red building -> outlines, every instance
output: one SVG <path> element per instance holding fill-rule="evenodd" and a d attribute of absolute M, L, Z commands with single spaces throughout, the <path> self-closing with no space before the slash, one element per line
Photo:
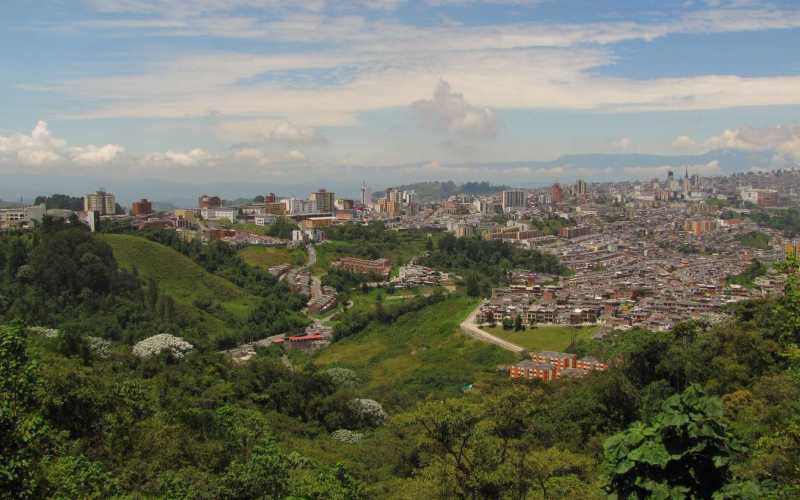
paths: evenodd
<path fill-rule="evenodd" d="M 142 199 L 137 201 L 132 204 L 132 208 L 131 213 L 134 216 L 141 216 L 148 215 L 153 213 L 152 206 L 151 202 L 146 199 Z"/>
<path fill-rule="evenodd" d="M 551 187 L 551 201 L 555 204 L 563 202 L 564 198 L 563 190 L 560 185 L 557 183 Z"/>
<path fill-rule="evenodd" d="M 603 371 L 608 369 L 608 365 L 602 362 L 595 358 L 587 356 L 578 360 L 576 366 L 580 369 L 592 371 Z"/>
<path fill-rule="evenodd" d="M 532 361 L 536 363 L 549 363 L 556 367 L 556 369 L 573 368 L 577 368 L 577 356 L 574 354 L 560 352 L 546 351 L 542 351 L 531 356 Z"/>
<path fill-rule="evenodd" d="M 529 380 L 538 379 L 547 382 L 554 380 L 557 376 L 557 370 L 551 363 L 538 363 L 526 360 L 512 366 L 509 371 L 511 379 L 516 379 L 523 378 Z"/>

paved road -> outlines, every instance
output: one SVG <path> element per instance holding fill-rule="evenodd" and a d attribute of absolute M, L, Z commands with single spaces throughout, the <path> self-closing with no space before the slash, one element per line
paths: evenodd
<path fill-rule="evenodd" d="M 317 277 L 312 275 L 311 294 L 311 299 L 316 299 L 322 295 L 322 287 L 321 280 Z M 310 272 L 310 268 L 316 264 L 316 251 L 314 245 L 307 245 L 308 261 L 305 266 Z"/>
<path fill-rule="evenodd" d="M 525 350 L 524 348 L 493 335 L 483 330 L 476 324 L 475 320 L 481 306 L 478 306 L 461 324 L 460 326 L 463 333 L 471 337 L 481 341 L 494 344 L 506 350 L 513 352 L 521 352 Z"/>
<path fill-rule="evenodd" d="M 308 261 L 305 267 L 310 268 L 316 264 L 316 251 L 314 246 L 312 245 L 307 245 Z"/>

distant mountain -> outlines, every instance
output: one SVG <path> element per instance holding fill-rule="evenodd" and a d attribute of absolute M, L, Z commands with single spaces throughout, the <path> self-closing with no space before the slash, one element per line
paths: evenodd
<path fill-rule="evenodd" d="M 0 208 L 14 208 L 20 206 L 20 204 L 19 203 L 4 201 L 0 198 Z"/>
<path fill-rule="evenodd" d="M 425 202 L 440 200 L 456 194 L 464 194 L 477 195 L 490 194 L 510 188 L 508 186 L 500 185 L 494 185 L 487 182 L 467 182 L 463 184 L 457 184 L 452 181 L 427 181 L 416 183 L 408 184 L 397 186 L 390 186 L 400 190 L 407 191 L 414 191 L 420 201 Z M 373 192 L 373 197 L 384 197 L 385 191 Z"/>

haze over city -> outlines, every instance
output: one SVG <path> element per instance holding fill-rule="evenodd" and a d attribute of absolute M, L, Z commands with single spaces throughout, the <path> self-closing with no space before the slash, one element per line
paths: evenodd
<path fill-rule="evenodd" d="M 80 194 L 86 182 L 134 194 L 150 184 L 150 197 L 191 199 L 199 188 L 183 189 L 184 185 L 280 186 L 300 192 L 326 185 L 355 196 L 362 179 L 379 188 L 406 180 L 495 180 L 519 186 L 544 185 L 558 180 L 648 178 L 687 166 L 698 175 L 795 166 L 800 156 L 800 67 L 792 54 L 800 42 L 800 14 L 794 1 L 709 0 L 705 1 L 367 0 L 336 1 L 220 0 L 45 0 L 34 2 L 14 0 L 5 3 L 0 48 L 3 59 L 0 125 L 0 197 L 35 196 L 32 180 Z"/>

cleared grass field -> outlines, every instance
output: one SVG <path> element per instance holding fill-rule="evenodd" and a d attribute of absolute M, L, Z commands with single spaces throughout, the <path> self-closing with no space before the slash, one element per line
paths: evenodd
<path fill-rule="evenodd" d="M 389 248 L 381 256 L 390 260 L 393 268 L 393 273 L 401 266 L 407 263 L 413 258 L 424 253 L 427 240 L 427 236 L 416 234 L 407 234 L 399 233 L 399 243 Z M 358 242 L 331 240 L 317 246 L 317 263 L 312 268 L 312 272 L 317 275 L 324 274 L 329 268 L 330 264 L 342 256 L 351 255 L 357 255 Z M 433 236 L 434 242 L 440 237 L 437 232 Z"/>
<path fill-rule="evenodd" d="M 131 269 L 135 266 L 140 276 L 145 279 L 154 278 L 162 292 L 172 296 L 178 304 L 189 306 L 196 300 L 206 300 L 218 303 L 227 311 L 238 318 L 244 318 L 257 302 L 256 298 L 225 279 L 208 272 L 186 256 L 168 247 L 137 236 L 112 234 L 101 234 L 100 238 L 111 246 L 115 257 L 122 267 Z"/>
<path fill-rule="evenodd" d="M 545 350 L 558 351 L 564 351 L 574 340 L 589 339 L 597 332 L 598 327 L 543 326 L 518 332 L 511 330 L 504 330 L 501 325 L 494 327 L 483 327 L 484 330 L 496 336 L 525 348 L 532 352 Z"/>
<path fill-rule="evenodd" d="M 301 249 L 275 248 L 270 247 L 250 246 L 242 249 L 238 253 L 248 265 L 266 270 L 270 267 L 282 264 L 291 264 L 302 265 L 306 259 L 305 251 Z"/>
<path fill-rule="evenodd" d="M 335 343 L 315 357 L 315 363 L 321 367 L 340 366 L 351 368 L 358 372 L 366 382 L 365 388 L 368 395 L 379 400 L 390 409 L 402 409 L 411 407 L 419 401 L 428 397 L 441 398 L 457 396 L 466 385 L 498 379 L 496 365 L 516 361 L 515 355 L 491 345 L 472 340 L 459 332 L 459 324 L 477 304 L 477 300 L 461 296 L 451 296 L 442 302 L 405 315 L 390 325 L 374 323 L 361 333 Z"/>

